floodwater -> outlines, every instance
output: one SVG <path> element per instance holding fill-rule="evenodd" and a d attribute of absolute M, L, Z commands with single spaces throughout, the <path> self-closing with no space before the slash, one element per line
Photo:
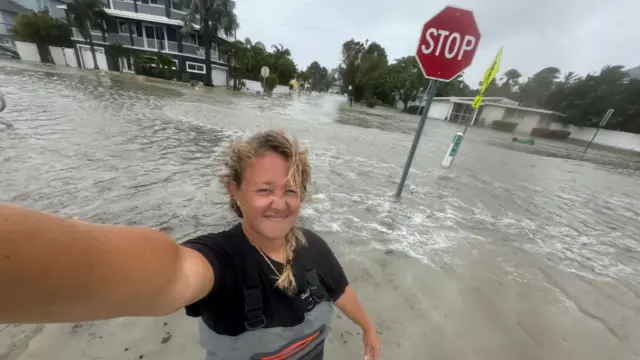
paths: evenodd
<path fill-rule="evenodd" d="M 144 84 L 130 77 L 67 70 L 53 71 L 6 62 L 0 64 L 0 91 L 6 95 L 7 107 L 0 118 L 14 125 L 12 130 L 0 128 L 0 200 L 93 222 L 143 225 L 164 229 L 180 241 L 200 233 L 222 229 L 235 220 L 227 208 L 227 199 L 217 180 L 230 142 L 259 130 L 278 128 L 298 137 L 309 149 L 313 170 L 310 203 L 303 209 L 303 222 L 323 235 L 341 258 L 357 258 L 359 253 L 373 249 L 403 253 L 430 265 L 445 262 L 453 266 L 464 261 L 456 254 L 489 246 L 534 258 L 547 266 L 587 280 L 616 282 L 640 297 L 640 177 L 635 156 L 590 149 L 591 156 L 604 161 L 586 161 L 578 156 L 541 156 L 498 145 L 510 143 L 510 136 L 471 127 L 452 168 L 444 169 L 439 166 L 449 142 L 459 127 L 430 119 L 427 124 L 401 201 L 393 198 L 419 118 L 386 109 L 348 108 L 344 97 L 311 95 L 268 98 L 222 90 L 195 91 L 186 85 Z M 517 281 L 526 282 L 531 276 L 505 263 L 503 272 Z M 562 146 L 556 151 L 577 153 L 578 147 Z M 553 142 L 539 142 L 535 147 L 554 149 Z"/>

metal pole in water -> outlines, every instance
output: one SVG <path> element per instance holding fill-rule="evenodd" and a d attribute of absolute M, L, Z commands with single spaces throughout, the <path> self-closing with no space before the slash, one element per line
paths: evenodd
<path fill-rule="evenodd" d="M 424 96 L 423 97 L 422 101 L 421 101 L 417 111 L 417 114 L 420 114 L 420 109 L 422 109 L 426 98 L 427 98 L 427 94 L 428 94 L 433 83 L 432 81 L 430 82 L 429 83 L 427 89 Z"/>
<path fill-rule="evenodd" d="M 432 101 L 437 89 L 438 85 L 438 80 L 431 80 L 431 83 L 425 95 L 426 97 L 426 101 L 414 138 L 400 181 L 397 191 L 395 195 L 398 199 L 400 197 L 414 157 L 417 146 L 422 134 L 428 112 L 429 112 Z"/>
<path fill-rule="evenodd" d="M 473 125 L 474 122 L 478 112 L 478 108 L 475 108 L 472 116 L 470 120 L 470 121 L 467 122 L 463 131 L 463 135 L 466 135 L 466 133 L 470 125 Z"/>
<path fill-rule="evenodd" d="M 585 148 L 582 155 L 586 154 L 587 151 L 594 140 L 598 134 L 601 128 L 605 126 L 610 118 L 614 111 L 614 109 L 609 109 L 599 124 L 599 125 L 597 130 L 590 141 Z"/>
<path fill-rule="evenodd" d="M 6 102 L 4 97 L 1 93 L 0 96 L 0 112 L 4 111 L 6 107 Z"/>
<path fill-rule="evenodd" d="M 464 134 L 459 132 L 455 134 L 453 139 L 446 153 L 441 165 L 445 167 L 450 167 L 453 162 L 462 142 Z"/>
<path fill-rule="evenodd" d="M 454 161 L 466 133 L 469 127 L 474 122 L 478 112 L 478 108 L 475 109 L 471 118 L 466 124 L 464 129 L 462 133 L 456 133 L 449 147 L 441 164 L 445 167 L 450 167 Z"/>

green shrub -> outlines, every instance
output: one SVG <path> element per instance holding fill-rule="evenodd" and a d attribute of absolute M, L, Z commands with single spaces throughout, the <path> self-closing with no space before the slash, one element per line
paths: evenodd
<path fill-rule="evenodd" d="M 547 138 L 554 139 L 566 139 L 570 136 L 571 132 L 566 130 L 562 130 L 543 128 L 533 128 L 530 134 L 531 136 Z"/>
<path fill-rule="evenodd" d="M 510 133 L 514 131 L 518 125 L 518 123 L 510 122 L 502 120 L 496 120 L 491 123 L 491 127 L 495 130 L 504 132 L 508 132 Z"/>
<path fill-rule="evenodd" d="M 134 58 L 134 70 L 136 74 L 160 78 L 168 80 L 177 79 L 179 74 L 171 57 L 164 54 L 159 54 L 158 57 L 135 55 Z"/>
<path fill-rule="evenodd" d="M 266 89 L 264 89 L 267 93 L 271 93 L 274 90 L 278 83 L 278 79 L 277 75 L 272 73 L 266 79 Z"/>
<path fill-rule="evenodd" d="M 156 56 L 157 62 L 160 67 L 170 69 L 175 69 L 176 65 L 172 58 L 166 54 L 158 53 Z"/>

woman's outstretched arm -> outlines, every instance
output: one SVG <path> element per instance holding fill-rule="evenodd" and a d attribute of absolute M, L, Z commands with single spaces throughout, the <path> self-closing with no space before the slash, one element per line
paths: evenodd
<path fill-rule="evenodd" d="M 170 313 L 205 296 L 212 289 L 214 278 L 213 270 L 205 258 L 196 251 L 177 245 L 174 240 L 163 232 L 145 228 L 90 224 L 79 221 L 69 220 L 46 214 L 0 203 L 0 323 L 32 323 L 88 321 L 123 316 L 158 316 Z"/>

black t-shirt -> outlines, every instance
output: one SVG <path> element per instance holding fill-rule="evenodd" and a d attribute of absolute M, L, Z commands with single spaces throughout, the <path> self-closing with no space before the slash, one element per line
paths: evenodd
<path fill-rule="evenodd" d="M 206 297 L 197 302 L 186 307 L 187 316 L 201 316 L 212 330 L 221 335 L 236 336 L 245 331 L 244 298 L 245 261 L 254 261 L 258 262 L 259 278 L 262 286 L 263 314 L 267 321 L 266 327 L 288 327 L 300 324 L 304 319 L 304 311 L 299 311 L 299 305 L 293 297 L 275 287 L 276 280 L 274 271 L 261 254 L 249 242 L 240 223 L 228 230 L 217 233 L 212 233 L 191 239 L 181 244 L 201 253 L 210 262 L 215 274 L 214 287 Z M 325 288 L 330 298 L 335 301 L 344 293 L 348 281 L 336 257 L 322 238 L 310 230 L 302 229 L 308 246 L 297 246 L 292 263 L 298 291 L 297 297 L 306 289 L 306 279 L 304 275 L 304 268 L 312 267 L 317 271 L 321 285 Z M 271 259 L 267 260 L 281 273 L 283 268 L 283 264 Z M 301 264 L 302 261 L 311 262 L 307 264 Z"/>

